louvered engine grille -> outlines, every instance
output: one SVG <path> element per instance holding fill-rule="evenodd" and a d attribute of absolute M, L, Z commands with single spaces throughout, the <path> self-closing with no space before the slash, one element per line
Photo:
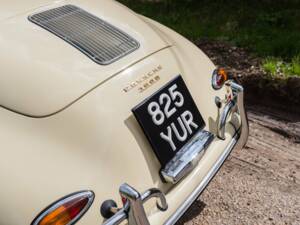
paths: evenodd
<path fill-rule="evenodd" d="M 67 5 L 52 9 L 29 16 L 29 20 L 53 33 L 80 50 L 93 60 L 102 65 L 107 65 L 121 58 L 139 48 L 139 43 L 134 39 L 117 28 L 97 17 L 87 12 L 80 8 L 73 5 Z"/>

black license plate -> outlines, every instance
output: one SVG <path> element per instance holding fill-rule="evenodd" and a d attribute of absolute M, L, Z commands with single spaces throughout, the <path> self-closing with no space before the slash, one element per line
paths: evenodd
<path fill-rule="evenodd" d="M 187 142 L 200 130 L 206 125 L 181 76 L 178 76 L 154 94 L 132 109 L 132 111 L 143 130 L 155 153 L 163 168 Z"/>

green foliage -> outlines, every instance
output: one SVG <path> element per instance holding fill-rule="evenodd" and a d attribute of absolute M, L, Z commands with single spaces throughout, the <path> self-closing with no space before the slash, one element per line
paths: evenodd
<path fill-rule="evenodd" d="M 282 77 L 284 78 L 292 76 L 300 76 L 300 55 L 296 55 L 296 56 L 292 58 L 291 63 L 284 62 L 282 59 L 278 58 L 270 57 L 265 59 L 263 62 L 262 66 L 266 73 L 270 75 L 272 77 Z"/>
<path fill-rule="evenodd" d="M 278 60 L 275 58 L 274 58 L 270 57 L 272 58 L 268 58 L 264 60 L 263 64 L 263 68 L 265 71 L 266 72 L 272 76 L 275 76 L 277 73 L 277 64 Z"/>
<path fill-rule="evenodd" d="M 172 28 L 183 35 L 194 41 L 200 38 L 229 41 L 239 46 L 250 48 L 256 54 L 263 57 L 278 57 L 290 62 L 294 56 L 300 53 L 300 0 L 220 0 L 216 1 L 206 0 L 168 0 L 152 1 L 130 0 L 118 0 L 139 13 L 140 13 L 156 20 Z M 296 65 L 295 70 L 299 69 Z"/>
<path fill-rule="evenodd" d="M 300 76 L 300 54 L 296 56 L 292 59 L 291 67 L 292 69 L 292 73 L 294 73 L 296 75 Z"/>

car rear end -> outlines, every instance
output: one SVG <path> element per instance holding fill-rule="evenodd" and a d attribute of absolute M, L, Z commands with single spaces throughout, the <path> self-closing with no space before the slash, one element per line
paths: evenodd
<path fill-rule="evenodd" d="M 94 1 L 68 1 L 68 4 L 49 5 L 18 16 L 1 25 L 7 31 L 2 37 L 8 41 L 19 29 L 24 31 L 23 39 L 17 35 L 11 38 L 12 43 L 23 47 L 11 51 L 5 60 L 18 63 L 19 67 L 3 69 L 9 76 L 2 78 L 2 92 L 0 116 L 2 127 L 0 131 L 6 151 L 1 153 L 6 156 L 0 160 L 3 193 L 0 197 L 7 207 L 1 206 L 0 222 L 7 225 L 24 223 L 36 225 L 47 224 L 44 220 L 57 216 L 58 210 L 74 222 L 81 224 L 118 224 L 124 221 L 130 224 L 144 225 L 151 224 L 174 224 L 204 189 L 223 163 L 234 147 L 240 148 L 245 144 L 248 134 L 248 125 L 243 103 L 243 87 L 226 78 L 225 71 L 215 67 L 205 54 L 191 43 L 173 31 L 151 20 L 136 14 L 111 1 L 103 1 L 103 8 Z M 83 11 L 92 11 L 91 16 L 76 18 L 77 22 L 96 20 L 100 25 L 93 22 L 93 26 L 103 26 L 101 31 L 108 32 L 108 27 L 115 31 L 114 35 L 128 38 L 130 51 L 117 54 L 127 46 L 108 54 L 111 60 L 99 56 L 95 48 L 112 48 L 106 44 L 116 36 L 98 40 L 90 34 L 84 40 L 72 38 L 79 27 L 75 23 L 69 26 L 74 33 L 67 37 L 56 27 L 47 27 L 43 19 L 56 13 L 56 11 L 39 18 L 36 14 L 60 7 L 64 10 Z M 71 211 L 64 210 L 68 201 L 72 201 L 86 192 L 87 201 L 73 218 L 68 217 Z M 18 80 L 15 93 L 10 87 Z M 121 19 L 125 14 L 130 28 Z M 116 15 L 110 16 L 108 9 L 114 10 Z M 24 54 L 11 54 L 22 49 Z M 102 205 L 109 200 L 115 204 Z M 103 18 L 100 22 L 93 15 Z"/>

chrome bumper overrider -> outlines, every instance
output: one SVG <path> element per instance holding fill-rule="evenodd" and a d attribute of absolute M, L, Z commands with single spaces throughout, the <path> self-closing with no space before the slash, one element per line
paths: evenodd
<path fill-rule="evenodd" d="M 121 185 L 119 190 L 121 197 L 125 199 L 126 201 L 123 208 L 117 210 L 116 214 L 106 221 L 105 220 L 104 225 L 115 225 L 119 224 L 125 220 L 127 220 L 129 225 L 150 225 L 149 221 L 146 215 L 143 205 L 146 202 L 150 199 L 154 197 L 160 200 L 157 204 L 158 209 L 162 211 L 167 210 L 168 206 L 164 195 L 159 189 L 153 188 L 150 189 L 141 194 L 136 190 L 132 187 L 127 184 Z M 115 208 L 110 210 L 115 211 Z"/>
<path fill-rule="evenodd" d="M 173 225 L 183 214 L 205 188 L 224 162 L 234 147 L 241 148 L 245 145 L 248 137 L 248 123 L 243 101 L 244 95 L 243 87 L 231 81 L 226 84 L 231 88 L 232 94 L 231 99 L 227 101 L 219 118 L 217 134 L 214 135 L 207 131 L 201 131 L 181 150 L 177 153 L 175 157 L 161 172 L 162 175 L 166 181 L 176 183 L 190 172 L 198 163 L 205 150 L 216 136 L 221 140 L 225 140 L 225 126 L 231 114 L 236 113 L 240 116 L 240 126 L 235 128 L 236 132 L 218 159 L 201 182 L 191 194 L 176 211 L 165 223 L 165 225 Z M 143 194 L 141 194 L 127 184 L 123 184 L 120 188 L 120 195 L 127 201 L 122 208 L 117 210 L 114 216 L 104 222 L 104 225 L 115 225 L 119 224 L 125 220 L 127 220 L 129 225 L 150 225 L 149 221 L 146 215 L 143 205 L 147 200 L 153 197 L 157 198 L 161 201 L 157 205 L 158 209 L 162 211 L 167 210 L 167 203 L 164 194 L 159 190 L 155 188 L 149 189 Z"/>
<path fill-rule="evenodd" d="M 236 112 L 240 115 L 241 121 L 241 126 L 239 127 L 235 127 L 236 130 L 240 130 L 241 137 L 242 139 L 246 139 L 245 144 L 248 136 L 248 122 L 244 107 L 244 91 L 243 87 L 231 81 L 226 85 L 230 86 L 233 95 L 231 100 L 227 102 L 219 119 L 217 136 L 221 139 L 225 141 L 225 130 L 226 122 L 228 118 L 228 116 L 234 112 Z"/>

